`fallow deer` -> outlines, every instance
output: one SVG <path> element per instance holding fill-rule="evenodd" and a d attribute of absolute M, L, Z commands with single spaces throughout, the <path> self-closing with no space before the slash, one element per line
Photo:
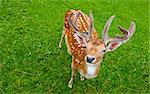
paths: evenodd
<path fill-rule="evenodd" d="M 70 10 L 66 12 L 64 22 L 64 31 L 63 31 L 59 45 L 60 49 L 62 46 L 62 42 L 65 36 L 66 43 L 68 50 L 68 51 L 72 56 L 72 75 L 70 80 L 68 84 L 69 87 L 72 88 L 73 80 L 74 80 L 75 70 L 78 70 L 81 75 L 81 77 L 80 75 L 81 80 L 87 79 L 94 78 L 98 75 L 100 68 L 101 63 L 103 59 L 104 54 L 107 52 L 113 51 L 119 47 L 122 44 L 126 42 L 131 38 L 135 31 L 135 23 L 133 22 L 132 21 L 128 30 L 120 26 L 118 26 L 118 27 L 122 33 L 123 31 L 124 36 L 117 36 L 114 38 L 109 37 L 108 35 L 108 31 L 110 27 L 112 21 L 115 17 L 115 15 L 111 16 L 106 23 L 103 30 L 102 39 L 103 40 L 99 39 L 98 34 L 94 28 L 94 23 L 93 19 L 92 12 L 90 12 L 89 17 L 86 14 L 79 10 Z"/>

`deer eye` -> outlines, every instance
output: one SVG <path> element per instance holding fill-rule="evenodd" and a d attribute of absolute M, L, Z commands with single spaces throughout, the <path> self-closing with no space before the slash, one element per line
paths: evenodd
<path fill-rule="evenodd" d="M 106 49 L 104 49 L 100 51 L 102 52 L 100 53 L 104 54 L 106 51 Z"/>

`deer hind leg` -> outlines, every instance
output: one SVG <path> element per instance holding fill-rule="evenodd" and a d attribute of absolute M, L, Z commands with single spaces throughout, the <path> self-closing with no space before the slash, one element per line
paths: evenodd
<path fill-rule="evenodd" d="M 68 87 L 71 88 L 72 88 L 73 82 L 75 78 L 75 74 L 76 68 L 75 70 L 74 62 L 72 62 L 72 73 L 71 78 L 68 84 Z"/>
<path fill-rule="evenodd" d="M 59 43 L 59 48 L 62 48 L 62 43 L 65 36 L 65 31 L 64 28 L 61 36 L 61 39 Z"/>

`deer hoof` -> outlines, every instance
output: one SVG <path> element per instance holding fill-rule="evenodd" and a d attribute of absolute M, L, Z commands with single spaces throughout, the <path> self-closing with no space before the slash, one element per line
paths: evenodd
<path fill-rule="evenodd" d="M 70 88 L 72 88 L 72 83 L 69 83 L 68 86 Z"/>
<path fill-rule="evenodd" d="M 62 45 L 60 43 L 59 46 L 60 50 L 62 47 Z"/>
<path fill-rule="evenodd" d="M 80 76 L 80 80 L 83 81 L 85 80 L 83 76 Z"/>

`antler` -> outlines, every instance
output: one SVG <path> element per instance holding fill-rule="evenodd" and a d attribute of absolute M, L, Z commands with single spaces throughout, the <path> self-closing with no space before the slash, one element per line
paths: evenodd
<path fill-rule="evenodd" d="M 115 15 L 114 15 L 110 17 L 106 23 L 104 28 L 103 31 L 102 40 L 103 38 L 104 43 L 108 43 L 109 38 L 110 39 L 108 35 L 108 31 L 112 22 L 112 21 L 115 17 Z"/>
<path fill-rule="evenodd" d="M 76 33 L 78 31 L 77 20 L 80 14 L 80 12 L 77 12 L 76 16 L 75 14 L 74 22 L 72 22 L 71 18 L 73 14 L 73 12 L 70 16 L 69 19 L 69 23 L 75 30 Z"/>
<path fill-rule="evenodd" d="M 92 16 L 92 11 L 90 11 L 89 17 L 90 21 L 89 30 L 89 38 L 93 37 L 92 36 L 92 33 L 94 25 L 93 14 Z"/>
<path fill-rule="evenodd" d="M 92 11 L 90 11 L 89 16 L 89 21 L 88 32 L 79 32 L 77 24 L 77 20 L 80 14 L 80 12 L 77 12 L 75 15 L 74 21 L 71 20 L 71 15 L 72 17 L 73 13 L 70 15 L 69 20 L 69 24 L 74 28 L 74 32 L 79 34 L 87 38 L 88 41 L 92 36 L 92 33 L 94 25 L 93 20 Z"/>
<path fill-rule="evenodd" d="M 119 25 L 118 27 L 120 30 L 124 35 L 123 37 L 117 36 L 114 38 L 110 38 L 108 35 L 108 31 L 112 21 L 115 17 L 115 15 L 114 15 L 110 17 L 106 23 L 106 24 L 103 30 L 103 34 L 102 38 L 105 44 L 106 44 L 111 41 L 120 41 L 124 43 L 126 42 L 131 38 L 135 31 L 135 23 L 133 22 L 131 22 L 131 24 L 129 28 L 129 30 L 127 30 Z"/>
<path fill-rule="evenodd" d="M 117 27 L 123 32 L 124 36 L 122 37 L 116 36 L 117 39 L 119 39 L 124 43 L 128 41 L 133 35 L 135 31 L 135 27 L 136 27 L 134 22 L 131 22 L 129 29 L 130 30 L 127 30 L 124 28 L 120 26 Z"/>

